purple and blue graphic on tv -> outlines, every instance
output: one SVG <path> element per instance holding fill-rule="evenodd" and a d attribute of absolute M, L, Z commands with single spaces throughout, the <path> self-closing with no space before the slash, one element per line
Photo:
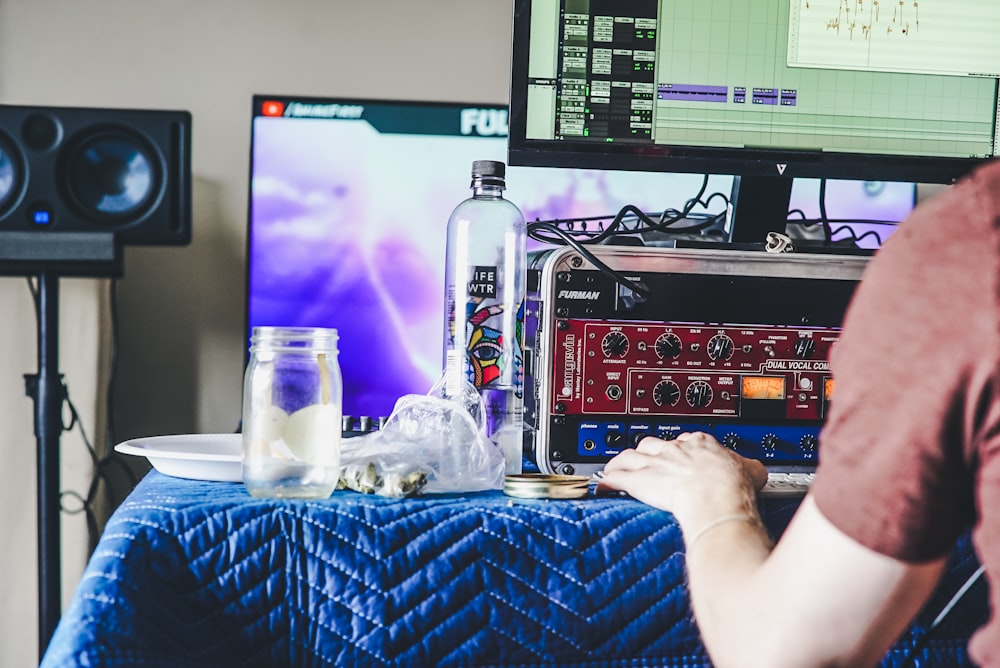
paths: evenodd
<path fill-rule="evenodd" d="M 427 393 L 440 376 L 443 367 L 444 267 L 446 222 L 453 208 L 469 195 L 471 162 L 481 159 L 506 160 L 507 108 L 497 105 L 254 96 L 253 111 L 247 266 L 247 335 L 255 326 L 321 326 L 337 328 L 344 385 L 344 415 L 388 417 L 400 395 Z M 701 187 L 702 175 L 508 167 L 506 196 L 521 208 L 527 221 L 614 215 L 628 203 L 650 213 L 679 207 Z M 731 191 L 731 177 L 712 175 L 706 193 Z M 717 197 L 713 213 L 725 207 Z"/>

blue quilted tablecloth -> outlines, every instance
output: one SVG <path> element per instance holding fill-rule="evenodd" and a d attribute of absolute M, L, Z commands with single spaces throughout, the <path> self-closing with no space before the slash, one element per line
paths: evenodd
<path fill-rule="evenodd" d="M 692 667 L 709 665 L 689 609 L 681 536 L 672 516 L 629 499 L 607 497 L 569 501 L 515 500 L 498 492 L 392 500 L 341 491 L 320 502 L 251 499 L 241 484 L 201 482 L 170 477 L 151 471 L 111 518 L 42 662 L 43 668 L 62 666 L 467 666 Z M 985 620 L 986 597 L 975 592 L 937 634 L 918 665 L 967 666 L 965 644 L 972 630 Z M 966 539 L 953 556 L 948 575 L 926 611 L 883 662 L 897 667 L 940 607 L 977 566 Z M 783 530 L 797 505 L 795 501 L 768 500 L 763 507 L 767 524 L 776 534 Z"/>

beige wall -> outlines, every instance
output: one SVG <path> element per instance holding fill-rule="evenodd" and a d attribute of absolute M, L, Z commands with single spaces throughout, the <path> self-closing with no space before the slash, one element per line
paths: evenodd
<path fill-rule="evenodd" d="M 244 254 L 251 94 L 260 93 L 506 102 L 512 2 L 487 0 L 0 0 L 0 103 L 10 104 L 185 109 L 193 114 L 194 243 L 186 248 L 126 248 L 124 277 L 119 286 L 120 348 L 114 440 L 150 434 L 230 431 L 239 418 L 243 346 Z M 36 664 L 35 457 L 31 401 L 24 396 L 22 374 L 35 372 L 35 326 L 30 294 L 23 278 L 0 278 L 0 430 L 3 464 L 0 468 L 0 666 L 16 668 Z M 103 280 L 62 280 L 61 369 L 93 439 L 102 388 L 97 378 L 108 350 L 98 342 L 107 325 Z M 80 515 L 64 518 L 64 599 L 71 595 L 86 560 L 86 531 Z M 63 487 L 85 492 L 89 479 L 86 451 L 76 433 L 62 437 Z"/>

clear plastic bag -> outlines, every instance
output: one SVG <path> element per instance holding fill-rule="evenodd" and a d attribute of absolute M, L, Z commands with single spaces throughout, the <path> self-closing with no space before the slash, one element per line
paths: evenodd
<path fill-rule="evenodd" d="M 340 487 L 383 496 L 400 497 L 421 493 L 451 493 L 502 489 L 505 467 L 504 455 L 486 436 L 483 420 L 485 413 L 480 394 L 467 382 L 462 397 L 445 398 L 442 378 L 427 395 L 405 395 L 398 400 L 391 415 L 379 431 L 342 441 Z"/>

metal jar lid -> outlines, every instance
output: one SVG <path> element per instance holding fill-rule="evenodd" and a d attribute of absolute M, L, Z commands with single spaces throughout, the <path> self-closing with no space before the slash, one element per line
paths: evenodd
<path fill-rule="evenodd" d="M 567 499 L 582 498 L 588 494 L 590 479 L 585 476 L 570 475 L 538 474 L 526 473 L 528 474 L 509 474 L 505 476 L 503 487 L 504 494 L 514 497 L 536 499 Z"/>

